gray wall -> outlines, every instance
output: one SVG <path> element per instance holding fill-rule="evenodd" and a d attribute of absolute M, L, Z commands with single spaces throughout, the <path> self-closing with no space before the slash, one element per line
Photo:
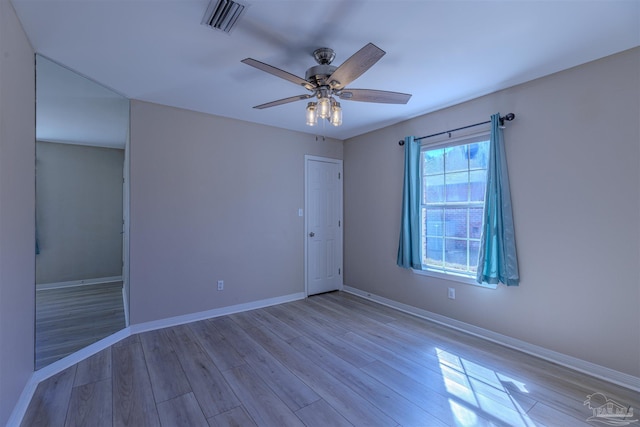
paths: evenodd
<path fill-rule="evenodd" d="M 345 189 L 345 285 L 414 306 L 635 376 L 640 376 L 640 276 L 638 267 L 640 258 L 640 144 L 639 125 L 640 49 L 635 49 L 499 92 L 346 141 L 344 151 Z M 508 124 L 505 133 L 521 278 L 520 288 L 501 286 L 494 290 L 421 276 L 396 266 L 404 153 L 397 141 L 407 135 L 419 136 L 487 120 L 491 113 L 515 112 L 516 120 Z M 447 287 L 456 287 L 456 300 L 447 300 Z"/>
<path fill-rule="evenodd" d="M 35 120 L 34 53 L 9 1 L 0 0 L 0 425 L 5 425 L 24 387 L 33 371 L 34 361 L 34 243 L 35 133 L 34 124 Z"/>
<path fill-rule="evenodd" d="M 37 230 L 40 252 L 36 258 L 36 284 L 42 284 L 116 276 L 122 275 L 123 166 L 124 162 L 124 150 L 45 142 L 37 141 L 36 146 L 36 196 Z"/>
<path fill-rule="evenodd" d="M 343 143 L 335 140 L 317 141 L 315 136 L 132 100 L 130 154 L 131 165 L 130 304 L 130 320 L 133 324 L 269 298 L 304 292 L 304 218 L 298 216 L 298 209 L 304 207 L 304 155 L 309 154 L 342 159 Z M 217 279 L 225 280 L 225 291 L 216 291 Z"/>

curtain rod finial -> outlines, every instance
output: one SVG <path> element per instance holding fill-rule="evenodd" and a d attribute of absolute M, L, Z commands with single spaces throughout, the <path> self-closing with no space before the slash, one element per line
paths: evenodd
<path fill-rule="evenodd" d="M 399 146 L 403 146 L 405 144 L 404 140 L 399 140 L 398 142 Z"/>
<path fill-rule="evenodd" d="M 504 116 L 500 117 L 499 118 L 500 128 L 504 129 L 505 128 L 504 123 L 506 121 L 511 121 L 515 119 L 515 114 L 513 113 L 509 113 Z"/>

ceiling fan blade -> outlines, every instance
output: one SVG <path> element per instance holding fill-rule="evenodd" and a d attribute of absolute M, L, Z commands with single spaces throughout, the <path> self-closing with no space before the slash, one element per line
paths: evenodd
<path fill-rule="evenodd" d="M 333 89 L 341 89 L 356 79 L 374 65 L 386 52 L 371 43 L 367 43 L 364 47 L 354 54 L 338 67 L 326 81 Z"/>
<path fill-rule="evenodd" d="M 293 102 L 310 98 L 314 96 L 313 94 L 303 94 L 305 95 L 300 95 L 286 98 L 259 105 L 252 107 L 258 109 L 263 109 L 268 108 Z"/>
<path fill-rule="evenodd" d="M 346 100 L 377 103 L 400 104 L 406 104 L 413 95 L 402 93 L 378 90 L 364 89 L 345 89 L 339 95 L 340 99 Z"/>
<path fill-rule="evenodd" d="M 260 70 L 271 74 L 275 76 L 289 81 L 295 84 L 300 85 L 310 90 L 315 89 L 315 85 L 297 76 L 287 72 L 278 68 L 251 58 L 247 58 L 241 61 L 242 62 L 256 68 Z"/>

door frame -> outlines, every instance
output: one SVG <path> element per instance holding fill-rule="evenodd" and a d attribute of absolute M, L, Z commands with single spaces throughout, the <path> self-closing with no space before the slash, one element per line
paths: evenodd
<path fill-rule="evenodd" d="M 129 260 L 130 252 L 130 159 L 130 142 L 131 104 L 129 100 L 129 124 L 127 131 L 124 152 L 123 179 L 123 219 L 122 242 L 123 249 L 122 254 L 122 278 L 123 282 L 122 295 L 125 320 L 125 327 L 130 327 L 130 266 Z"/>
<path fill-rule="evenodd" d="M 343 262 L 344 258 L 343 251 L 344 219 L 343 196 L 344 191 L 343 168 L 343 159 L 338 159 L 305 154 L 304 159 L 304 253 L 304 271 L 305 297 L 309 297 L 309 291 L 308 284 L 309 280 L 308 276 L 309 272 L 309 252 L 308 248 L 309 240 L 309 225 L 308 221 L 309 203 L 309 170 L 308 165 L 310 161 L 329 163 L 338 165 L 340 177 L 338 210 L 341 223 L 338 234 L 339 244 L 339 253 L 338 260 L 341 271 L 339 276 L 341 280 L 339 290 L 343 290 L 344 282 L 343 278 L 344 270 Z"/>

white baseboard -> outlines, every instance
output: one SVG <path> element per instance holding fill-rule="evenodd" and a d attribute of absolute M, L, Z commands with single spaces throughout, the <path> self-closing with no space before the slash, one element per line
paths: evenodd
<path fill-rule="evenodd" d="M 34 393 L 39 383 L 110 346 L 134 334 L 178 325 L 226 315 L 270 306 L 303 299 L 306 297 L 304 292 L 292 294 L 230 306 L 143 323 L 130 326 L 111 335 L 45 367 L 33 373 L 26 385 L 8 420 L 7 427 L 20 426 Z"/>
<path fill-rule="evenodd" d="M 125 326 L 128 327 L 130 326 L 129 315 L 129 305 L 127 287 L 126 289 L 123 282 L 122 294 L 125 319 Z"/>
<path fill-rule="evenodd" d="M 127 337 L 131 334 L 129 328 L 125 328 L 88 346 L 33 373 L 26 385 L 17 403 L 14 408 L 6 426 L 19 426 L 27 410 L 36 389 L 39 383 L 85 359 L 114 344 Z"/>
<path fill-rule="evenodd" d="M 640 378 L 580 359 L 520 340 L 444 316 L 392 300 L 348 286 L 344 286 L 344 291 L 361 297 L 431 321 L 469 334 L 540 358 L 571 369 L 621 386 L 636 391 L 640 391 Z"/>
<path fill-rule="evenodd" d="M 77 351 L 34 372 L 33 377 L 38 383 L 82 361 L 131 335 L 130 328 L 125 328 L 119 331 L 85 347 Z"/>
<path fill-rule="evenodd" d="M 301 292 L 293 294 L 256 301 L 230 306 L 194 313 L 143 323 L 131 326 L 131 333 L 134 334 L 150 331 L 197 321 L 231 314 L 270 306 L 298 300 L 305 298 L 305 293 Z"/>
<path fill-rule="evenodd" d="M 19 427 L 25 414 L 28 407 L 37 387 L 39 383 L 38 381 L 34 381 L 33 375 L 28 381 L 23 390 L 7 422 L 6 427 Z"/>
<path fill-rule="evenodd" d="M 111 276 L 109 277 L 96 278 L 79 280 L 60 282 L 41 284 L 36 284 L 36 291 L 55 289 L 72 287 L 90 285 L 100 284 L 107 283 L 119 282 L 123 280 L 122 276 Z"/>

